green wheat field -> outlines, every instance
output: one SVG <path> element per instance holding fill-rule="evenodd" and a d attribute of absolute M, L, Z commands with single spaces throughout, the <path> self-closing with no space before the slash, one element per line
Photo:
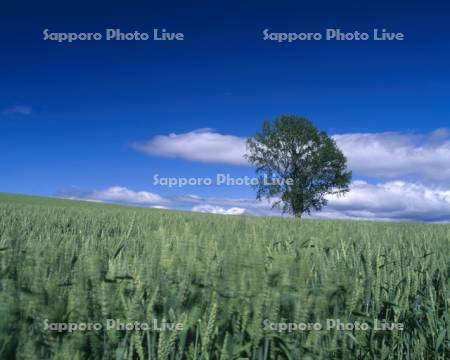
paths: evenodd
<path fill-rule="evenodd" d="M 450 226 L 375 222 L 299 220 L 290 218 L 226 216 L 140 208 L 6 194 L 0 194 L 0 359 L 327 359 L 450 359 Z M 125 323 L 181 324 L 179 329 L 107 329 L 107 322 L 112 319 Z M 365 324 L 365 330 L 354 328 L 326 328 L 327 321 L 338 321 L 344 324 Z M 56 330 L 48 324 L 85 324 L 75 331 Z M 283 324 L 294 326 L 314 326 L 318 328 L 287 328 Z M 84 329 L 87 323 L 98 324 L 96 329 Z"/>

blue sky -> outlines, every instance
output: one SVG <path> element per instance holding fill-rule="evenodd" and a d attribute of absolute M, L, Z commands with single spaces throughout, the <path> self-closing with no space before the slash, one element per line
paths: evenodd
<path fill-rule="evenodd" d="M 449 126 L 450 3 L 443 1 L 428 1 L 254 2 L 231 1 L 161 2 L 135 1 L 119 4 L 108 2 L 62 4 L 55 1 L 18 1 L 3 5 L 0 14 L 0 135 L 0 191 L 45 195 L 68 194 L 105 201 L 114 200 L 110 190 L 121 191 L 123 203 L 144 192 L 171 199 L 171 207 L 191 208 L 199 204 L 179 201 L 178 196 L 193 194 L 205 200 L 198 206 L 216 206 L 212 209 L 248 208 L 243 203 L 226 202 L 232 199 L 251 199 L 254 195 L 249 187 L 198 187 L 174 189 L 152 185 L 154 173 L 169 177 L 213 176 L 218 172 L 240 176 L 253 174 L 251 168 L 217 160 L 198 161 L 188 153 L 198 151 L 188 146 L 204 139 L 204 134 L 213 134 L 218 143 L 228 144 L 222 135 L 233 136 L 238 141 L 257 132 L 262 121 L 286 113 L 307 116 L 320 128 L 334 135 L 346 135 L 340 141 L 350 154 L 363 153 L 363 157 L 349 159 L 357 179 L 367 183 L 356 183 L 355 195 L 381 193 L 377 199 L 351 199 L 346 203 L 336 203 L 325 216 L 442 221 L 450 220 L 449 166 L 449 135 L 444 129 Z M 55 32 L 103 32 L 105 28 L 119 28 L 125 31 L 152 31 L 155 27 L 184 33 L 186 40 L 178 42 L 100 41 L 64 43 L 44 41 L 42 31 L 47 28 Z M 375 27 L 405 33 L 406 41 L 329 41 L 280 43 L 263 40 L 262 30 L 267 29 L 276 32 L 323 32 L 328 27 L 371 32 Z M 168 147 L 174 145 L 165 137 L 172 132 L 188 140 L 185 153 L 167 154 L 153 147 L 150 154 L 134 149 L 131 144 L 153 144 L 151 140 L 160 135 Z M 392 191 L 402 200 L 406 192 L 413 197 L 408 204 L 397 204 L 394 212 L 375 205 L 384 197 L 393 198 Z M 387 157 L 382 152 L 396 159 L 393 166 L 386 166 Z M 139 204 L 150 206 L 163 205 L 145 201 Z M 373 134 L 363 138 L 354 134 Z M 207 150 L 214 156 L 215 148 Z"/>

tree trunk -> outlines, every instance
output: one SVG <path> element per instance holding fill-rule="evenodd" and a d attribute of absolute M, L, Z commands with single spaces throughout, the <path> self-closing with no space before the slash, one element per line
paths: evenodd
<path fill-rule="evenodd" d="M 294 217 L 299 219 L 301 218 L 304 211 L 304 207 L 303 198 L 301 195 L 299 199 L 299 197 L 295 196 L 296 197 L 291 198 L 290 203 L 292 212 Z"/>

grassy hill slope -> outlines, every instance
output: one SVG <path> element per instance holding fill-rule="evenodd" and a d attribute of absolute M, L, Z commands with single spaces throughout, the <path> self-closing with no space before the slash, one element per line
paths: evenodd
<path fill-rule="evenodd" d="M 304 220 L 277 218 L 232 217 L 120 206 L 6 194 L 0 194 L 0 358 L 125 359 L 284 359 L 408 359 L 449 358 L 450 225 L 435 225 Z M 132 329 L 108 328 L 112 318 L 125 323 L 149 324 L 151 328 Z M 45 326 L 54 323 L 72 323 L 79 327 L 74 331 L 53 331 Z M 182 331 L 164 331 L 154 326 L 163 322 L 182 324 Z M 402 325 L 404 330 L 376 329 L 381 323 Z M 99 329 L 80 329 L 80 323 L 101 325 Z M 340 329 L 332 326 L 338 320 L 347 327 Z"/>

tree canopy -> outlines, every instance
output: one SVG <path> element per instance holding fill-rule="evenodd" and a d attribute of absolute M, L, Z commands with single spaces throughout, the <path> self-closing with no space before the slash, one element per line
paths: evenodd
<path fill-rule="evenodd" d="M 259 179 L 258 185 L 255 186 L 257 191 L 257 199 L 265 198 L 270 199 L 274 198 L 273 207 L 280 207 L 283 213 L 290 213 L 297 217 L 301 217 L 305 213 L 309 213 L 313 210 L 320 211 L 327 203 L 326 195 L 342 195 L 348 192 L 352 174 L 347 168 L 346 158 L 333 139 L 325 131 L 319 131 L 308 119 L 292 115 L 283 115 L 272 121 L 264 121 L 260 132 L 247 140 L 247 159 L 255 166 Z"/>

